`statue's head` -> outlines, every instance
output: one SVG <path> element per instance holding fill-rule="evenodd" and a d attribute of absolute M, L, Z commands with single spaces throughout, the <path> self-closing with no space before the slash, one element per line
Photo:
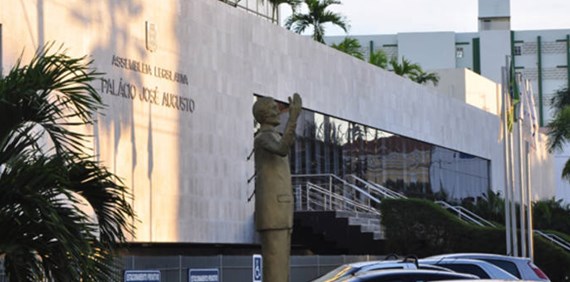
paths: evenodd
<path fill-rule="evenodd" d="M 254 104 L 252 109 L 254 117 L 257 122 L 261 124 L 269 124 L 275 126 L 280 124 L 279 114 L 279 110 L 276 102 L 272 98 L 268 97 L 260 97 Z"/>

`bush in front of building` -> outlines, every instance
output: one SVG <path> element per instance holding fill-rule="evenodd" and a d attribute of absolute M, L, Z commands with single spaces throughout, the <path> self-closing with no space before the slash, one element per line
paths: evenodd
<path fill-rule="evenodd" d="M 553 199 L 543 200 L 533 203 L 533 224 L 535 229 L 548 230 L 555 230 L 562 233 L 566 234 L 570 234 L 570 209 L 569 205 L 563 204 L 562 200 L 557 200 Z"/>
<path fill-rule="evenodd" d="M 462 221 L 434 203 L 426 200 L 418 199 L 390 200 L 386 199 L 382 201 L 381 209 L 383 226 L 385 226 L 387 242 L 387 252 L 409 255 L 416 255 L 420 257 L 448 253 L 474 252 L 506 254 L 505 239 L 505 227 L 492 228 L 475 226 Z M 549 276 L 552 281 L 568 281 L 570 274 L 570 269 L 566 266 L 570 265 L 570 254 L 539 237 L 534 236 L 534 245 L 535 263 Z"/>

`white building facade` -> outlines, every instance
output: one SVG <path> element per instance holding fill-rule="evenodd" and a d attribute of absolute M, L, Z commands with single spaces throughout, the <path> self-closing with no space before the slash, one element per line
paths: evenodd
<path fill-rule="evenodd" d="M 4 73 L 13 66 L 24 50 L 23 61 L 29 59 L 35 49 L 49 42 L 63 43 L 71 56 L 90 55 L 97 69 L 105 74 L 96 85 L 108 107 L 106 111 L 97 115 L 98 123 L 87 130 L 95 136 L 90 144 L 102 163 L 122 178 L 134 195 L 133 205 L 138 216 L 136 233 L 131 242 L 172 243 L 250 244 L 257 243 L 253 222 L 254 203 L 247 200 L 254 186 L 247 181 L 254 173 L 253 161 L 247 159 L 253 147 L 254 125 L 251 109 L 256 94 L 272 96 L 283 102 L 296 91 L 303 99 L 305 121 L 335 120 L 342 130 L 356 129 L 372 134 L 339 139 L 339 162 L 349 161 L 357 143 L 367 149 L 376 148 L 356 156 L 381 155 L 381 150 L 396 145 L 400 156 L 375 158 L 367 162 L 368 175 L 385 182 L 420 183 L 423 176 L 442 181 L 431 187 L 433 193 L 447 188 L 459 197 L 468 196 L 474 197 L 486 189 L 502 191 L 504 184 L 503 153 L 497 84 L 469 73 L 461 74 L 466 95 L 451 100 L 444 91 L 420 85 L 286 30 L 261 17 L 219 1 L 209 0 L 179 1 L 68 1 L 48 0 L 15 4 L 8 0 L 0 0 L 1 62 Z M 436 59 L 424 54 L 409 58 L 428 68 L 454 68 L 461 62 L 456 59 L 457 46 L 465 46 L 464 54 L 477 54 L 472 50 L 475 33 L 458 41 L 454 33 L 437 33 L 438 42 L 430 41 L 429 47 Z M 540 147 L 534 155 L 534 199 L 553 197 L 552 159 Z M 374 46 L 381 46 L 401 57 L 421 49 L 412 33 L 372 39 Z M 474 181 L 464 188 L 461 176 L 451 177 L 445 170 L 462 172 L 478 171 Z M 369 168 L 376 163 L 406 163 L 407 169 L 394 174 L 382 165 L 376 171 Z M 490 31 L 479 36 L 481 46 L 510 32 Z M 486 97 L 483 105 L 471 106 L 468 101 L 479 94 Z M 416 164 L 440 165 L 427 173 Z M 306 127 L 299 126 L 299 137 L 307 136 Z M 471 90 L 470 83 L 474 83 L 486 90 Z M 507 53 L 510 45 L 507 39 L 501 47 Z M 424 154 L 426 146 L 433 149 L 431 155 Z M 438 155 L 438 162 L 425 159 Z M 295 152 L 309 152 L 298 146 Z M 481 58 L 481 71 L 486 66 Z M 300 138 L 298 144 L 308 144 Z"/>

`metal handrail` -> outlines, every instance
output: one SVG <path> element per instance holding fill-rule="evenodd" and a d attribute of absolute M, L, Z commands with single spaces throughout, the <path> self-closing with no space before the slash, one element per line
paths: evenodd
<path fill-rule="evenodd" d="M 560 247 L 570 252 L 570 243 L 556 235 L 557 234 L 548 233 L 538 230 L 534 230 L 534 234 L 535 233 L 543 237 L 544 238 L 549 240 Z"/>
<path fill-rule="evenodd" d="M 323 188 L 308 181 L 305 186 L 301 185 L 301 187 L 305 187 L 305 191 L 298 191 L 297 195 L 303 197 L 297 201 L 299 202 L 298 208 L 309 211 L 314 210 L 329 210 L 334 211 L 338 210 L 363 212 L 379 214 L 379 211 L 371 207 L 334 193 L 330 193 L 328 189 Z"/>
<path fill-rule="evenodd" d="M 486 225 L 483 223 L 491 224 L 490 226 L 494 226 L 493 224 L 483 219 L 475 214 L 471 212 L 467 213 L 462 210 L 467 210 L 462 207 L 458 206 L 454 206 L 444 201 L 435 201 L 435 203 L 440 204 L 443 208 L 454 211 L 458 217 L 460 219 L 464 220 L 464 218 L 478 225 L 484 227 L 484 226 L 488 226 L 490 225 Z M 483 221 L 484 223 L 480 222 Z M 476 215 L 474 216 L 471 215 Z"/>
<path fill-rule="evenodd" d="M 385 197 L 392 199 L 406 199 L 408 198 L 404 195 L 371 181 L 365 180 L 353 174 L 349 174 L 345 176 L 353 179 L 360 183 L 364 184 L 366 188 L 370 189 L 370 188 L 375 192 L 379 193 Z"/>
<path fill-rule="evenodd" d="M 478 215 L 466 208 L 462 206 L 455 206 L 456 208 L 469 215 L 472 217 L 473 217 L 486 224 L 484 225 L 486 226 L 493 227 L 497 227 L 493 223 L 485 219 Z"/>
<path fill-rule="evenodd" d="M 380 204 L 380 199 L 372 195 L 363 189 L 333 174 L 299 174 L 297 175 L 292 175 L 293 180 L 302 180 L 303 182 L 298 184 L 302 186 L 308 183 L 311 185 L 317 186 L 321 189 L 326 190 L 329 195 L 335 195 L 334 198 L 340 201 L 341 200 L 347 203 L 358 203 L 358 205 L 366 206 L 370 210 L 376 210 L 372 204 Z M 332 205 L 332 201 L 326 201 L 326 198 L 322 198 L 324 204 Z M 330 210 L 333 207 L 329 206 Z"/>

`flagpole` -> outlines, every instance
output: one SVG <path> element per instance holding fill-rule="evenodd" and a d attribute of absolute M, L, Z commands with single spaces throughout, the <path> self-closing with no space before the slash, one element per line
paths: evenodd
<path fill-rule="evenodd" d="M 512 256 L 518 257 L 518 239 L 516 217 L 515 192 L 515 171 L 514 166 L 515 162 L 514 157 L 514 138 L 512 132 L 509 135 L 509 145 L 508 143 L 509 151 L 509 180 L 510 197 L 509 201 L 511 220 L 511 234 L 513 250 Z M 516 87 L 516 81 L 513 77 L 514 73 L 514 67 L 512 64 L 512 60 L 509 60 L 509 56 L 507 56 L 507 60 L 509 68 L 509 83 L 514 82 Z M 510 105 L 513 107 L 513 115 L 514 113 L 514 105 Z M 513 91 L 517 91 L 514 88 Z M 514 122 L 514 116 L 512 121 Z M 514 124 L 513 125 L 512 125 L 514 130 Z"/>
<path fill-rule="evenodd" d="M 526 147 L 527 151 L 526 172 L 528 173 L 526 174 L 527 190 L 527 216 L 528 238 L 528 257 L 534 262 L 534 252 L 533 231 L 533 227 L 532 218 L 533 220 L 532 211 L 532 202 L 531 195 L 532 189 L 531 185 L 530 164 L 530 152 L 529 148 L 530 146 L 528 142 Z"/>
<path fill-rule="evenodd" d="M 526 252 L 527 248 L 526 243 L 526 229 L 525 227 L 526 223 L 525 219 L 526 217 L 525 206 L 526 202 L 525 197 L 525 189 L 524 166 L 523 142 L 522 129 L 522 124 L 523 122 L 521 116 L 522 112 L 523 104 L 520 100 L 519 105 L 521 111 L 519 111 L 518 124 L 518 142 L 519 164 L 519 176 L 520 198 L 520 219 L 521 253 L 522 258 L 527 256 Z M 521 94 L 521 100 L 522 100 L 523 96 Z"/>
<path fill-rule="evenodd" d="M 533 262 L 534 258 L 533 224 L 532 222 L 533 218 L 532 213 L 532 190 L 530 165 L 531 163 L 531 143 L 527 141 L 525 142 L 526 146 L 526 167 L 527 209 L 527 225 L 528 231 L 527 235 L 528 249 L 528 256 Z M 535 135 L 538 128 L 536 121 L 534 98 L 532 90 L 532 86 L 527 79 L 525 86 L 527 87 L 527 104 L 529 116 L 527 117 L 530 124 L 530 128 L 531 132 L 530 136 L 533 148 L 534 149 L 536 145 L 535 140 Z"/>
<path fill-rule="evenodd" d="M 518 243 L 518 239 L 516 217 L 515 190 L 515 183 L 514 178 L 515 180 L 514 157 L 514 143 L 512 134 L 510 139 L 509 137 L 509 166 L 510 182 L 511 182 L 509 187 L 511 196 L 509 203 L 510 208 L 511 220 L 511 233 L 513 245 L 513 256 L 518 257 L 518 250 L 519 248 Z"/>
<path fill-rule="evenodd" d="M 508 127 L 508 113 L 509 107 L 507 104 L 509 97 L 507 97 L 508 93 L 507 71 L 508 61 L 508 56 L 507 58 L 507 64 L 502 70 L 502 83 L 503 81 L 502 90 L 502 109 L 503 117 L 502 122 L 504 158 L 504 167 L 505 179 L 504 193 L 505 203 L 504 207 L 505 211 L 505 219 L 506 241 L 506 255 L 512 255 L 511 225 L 510 204 L 510 184 L 509 161 L 509 157 L 508 142 L 510 134 Z"/>

